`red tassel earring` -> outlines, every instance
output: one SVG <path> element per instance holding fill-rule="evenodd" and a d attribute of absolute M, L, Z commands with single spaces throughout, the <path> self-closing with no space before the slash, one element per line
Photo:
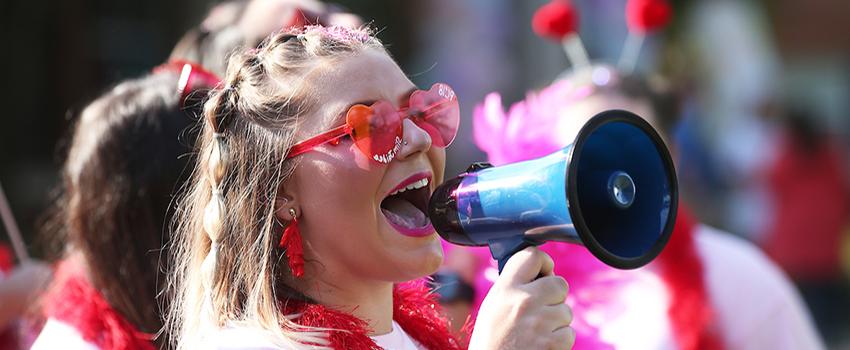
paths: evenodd
<path fill-rule="evenodd" d="M 292 217 L 292 219 L 285 229 L 282 235 L 279 243 L 279 247 L 283 248 L 288 258 L 288 264 L 292 272 L 295 277 L 302 277 L 304 273 L 304 264 L 302 242 L 301 235 L 298 226 L 296 209 L 290 208 L 289 212 Z"/>

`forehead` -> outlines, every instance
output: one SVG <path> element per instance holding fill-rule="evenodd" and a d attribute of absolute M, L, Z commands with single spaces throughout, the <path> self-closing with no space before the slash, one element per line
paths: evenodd
<path fill-rule="evenodd" d="M 352 56 L 345 56 L 327 61 L 322 68 L 317 81 L 318 85 L 314 92 L 317 104 L 316 116 L 322 123 L 332 122 L 348 106 L 354 103 L 378 100 L 386 100 L 395 104 L 406 93 L 414 86 L 388 54 L 378 49 L 367 49 Z"/>

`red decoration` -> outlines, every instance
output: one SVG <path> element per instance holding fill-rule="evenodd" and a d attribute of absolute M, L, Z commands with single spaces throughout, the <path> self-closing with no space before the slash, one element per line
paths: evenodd
<path fill-rule="evenodd" d="M 554 0 L 537 10 L 532 19 L 532 28 L 537 35 L 560 41 L 569 34 L 575 32 L 578 25 L 578 17 L 577 12 L 568 0 Z"/>
<path fill-rule="evenodd" d="M 0 242 L 0 275 L 9 273 L 13 269 L 14 265 L 14 259 L 12 254 L 8 247 Z"/>
<path fill-rule="evenodd" d="M 70 260 L 66 260 L 60 263 L 49 291 L 45 298 L 43 312 L 46 317 L 56 319 L 65 323 L 77 330 L 85 341 L 92 343 L 100 349 L 109 350 L 154 350 L 156 346 L 152 342 L 154 335 L 141 332 L 117 311 L 111 307 L 101 294 L 90 283 L 86 278 L 82 269 Z M 155 301 L 149 301 L 152 307 L 156 307 Z"/>
<path fill-rule="evenodd" d="M 646 33 L 659 29 L 667 24 L 670 20 L 672 16 L 672 8 L 666 0 L 628 0 L 626 7 L 626 17 L 628 26 L 631 32 Z"/>
<path fill-rule="evenodd" d="M 658 258 L 657 263 L 671 295 L 671 299 L 668 313 L 676 341 L 680 349 L 687 350 L 718 350 L 724 348 L 720 335 L 715 327 L 716 321 L 706 288 L 704 268 L 695 244 L 695 236 L 698 226 L 686 206 L 680 205 L 678 211 L 673 232 L 667 245 Z"/>
<path fill-rule="evenodd" d="M 205 69 L 200 65 L 189 61 L 181 60 L 172 60 L 154 68 L 152 73 L 159 73 L 165 71 L 171 71 L 180 74 L 178 81 L 177 91 L 180 95 L 181 109 L 189 94 L 196 90 L 215 87 L 221 83 L 221 79 L 213 73 Z"/>
<path fill-rule="evenodd" d="M 393 318 L 406 333 L 425 348 L 433 350 L 459 350 L 465 348 L 465 344 L 451 334 L 448 328 L 448 323 L 441 314 L 442 310 L 434 294 L 429 291 L 422 281 L 412 281 L 396 285 L 393 294 Z M 293 320 L 301 326 L 327 329 L 330 348 L 348 350 L 381 349 L 368 335 L 368 323 L 346 312 L 332 309 L 323 305 L 307 303 L 295 300 L 283 301 L 283 313 L 287 315 L 300 315 Z"/>
<path fill-rule="evenodd" d="M 288 257 L 288 263 L 292 272 L 295 277 L 302 277 L 304 273 L 304 265 L 302 241 L 296 217 L 295 216 L 283 232 L 279 245 L 280 247 L 285 249 L 285 252 Z"/>

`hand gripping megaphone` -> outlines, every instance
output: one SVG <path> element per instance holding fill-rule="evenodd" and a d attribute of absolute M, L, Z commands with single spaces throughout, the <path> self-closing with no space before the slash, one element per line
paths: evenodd
<path fill-rule="evenodd" d="M 671 157 L 661 138 L 647 122 L 631 112 L 611 109 L 594 116 L 579 129 L 571 145 L 541 158 L 495 167 L 485 163 L 475 163 L 464 173 L 446 181 L 435 189 L 429 203 L 429 216 L 434 227 L 443 239 L 455 244 L 469 246 L 489 246 L 494 259 L 498 260 L 500 272 L 509 257 L 522 249 L 549 241 L 568 242 L 582 245 L 603 262 L 615 268 L 632 269 L 645 265 L 656 257 L 666 244 L 673 230 L 678 202 L 678 186 Z"/>

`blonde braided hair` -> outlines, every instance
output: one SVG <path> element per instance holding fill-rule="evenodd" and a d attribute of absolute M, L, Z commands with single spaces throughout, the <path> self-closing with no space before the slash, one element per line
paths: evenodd
<path fill-rule="evenodd" d="M 298 348 L 308 344 L 327 344 L 326 335 L 319 330 L 300 327 L 281 313 L 280 306 L 287 296 L 299 294 L 285 283 L 292 278 L 278 245 L 282 231 L 276 221 L 274 201 L 282 185 L 292 172 L 295 161 L 286 159 L 299 117 L 309 114 L 315 107 L 314 91 L 321 88 L 305 77 L 309 71 L 327 66 L 320 62 L 350 56 L 367 49 L 385 50 L 368 29 L 311 26 L 271 35 L 259 48 L 239 53 L 230 59 L 223 87 L 213 90 L 204 108 L 205 123 L 199 139 L 200 156 L 189 189 L 181 200 L 176 222 L 176 239 L 172 248 L 175 268 L 171 275 L 170 288 L 174 296 L 166 326 L 179 349 L 197 348 L 205 335 L 225 326 L 248 327 L 266 332 L 281 347 Z"/>

